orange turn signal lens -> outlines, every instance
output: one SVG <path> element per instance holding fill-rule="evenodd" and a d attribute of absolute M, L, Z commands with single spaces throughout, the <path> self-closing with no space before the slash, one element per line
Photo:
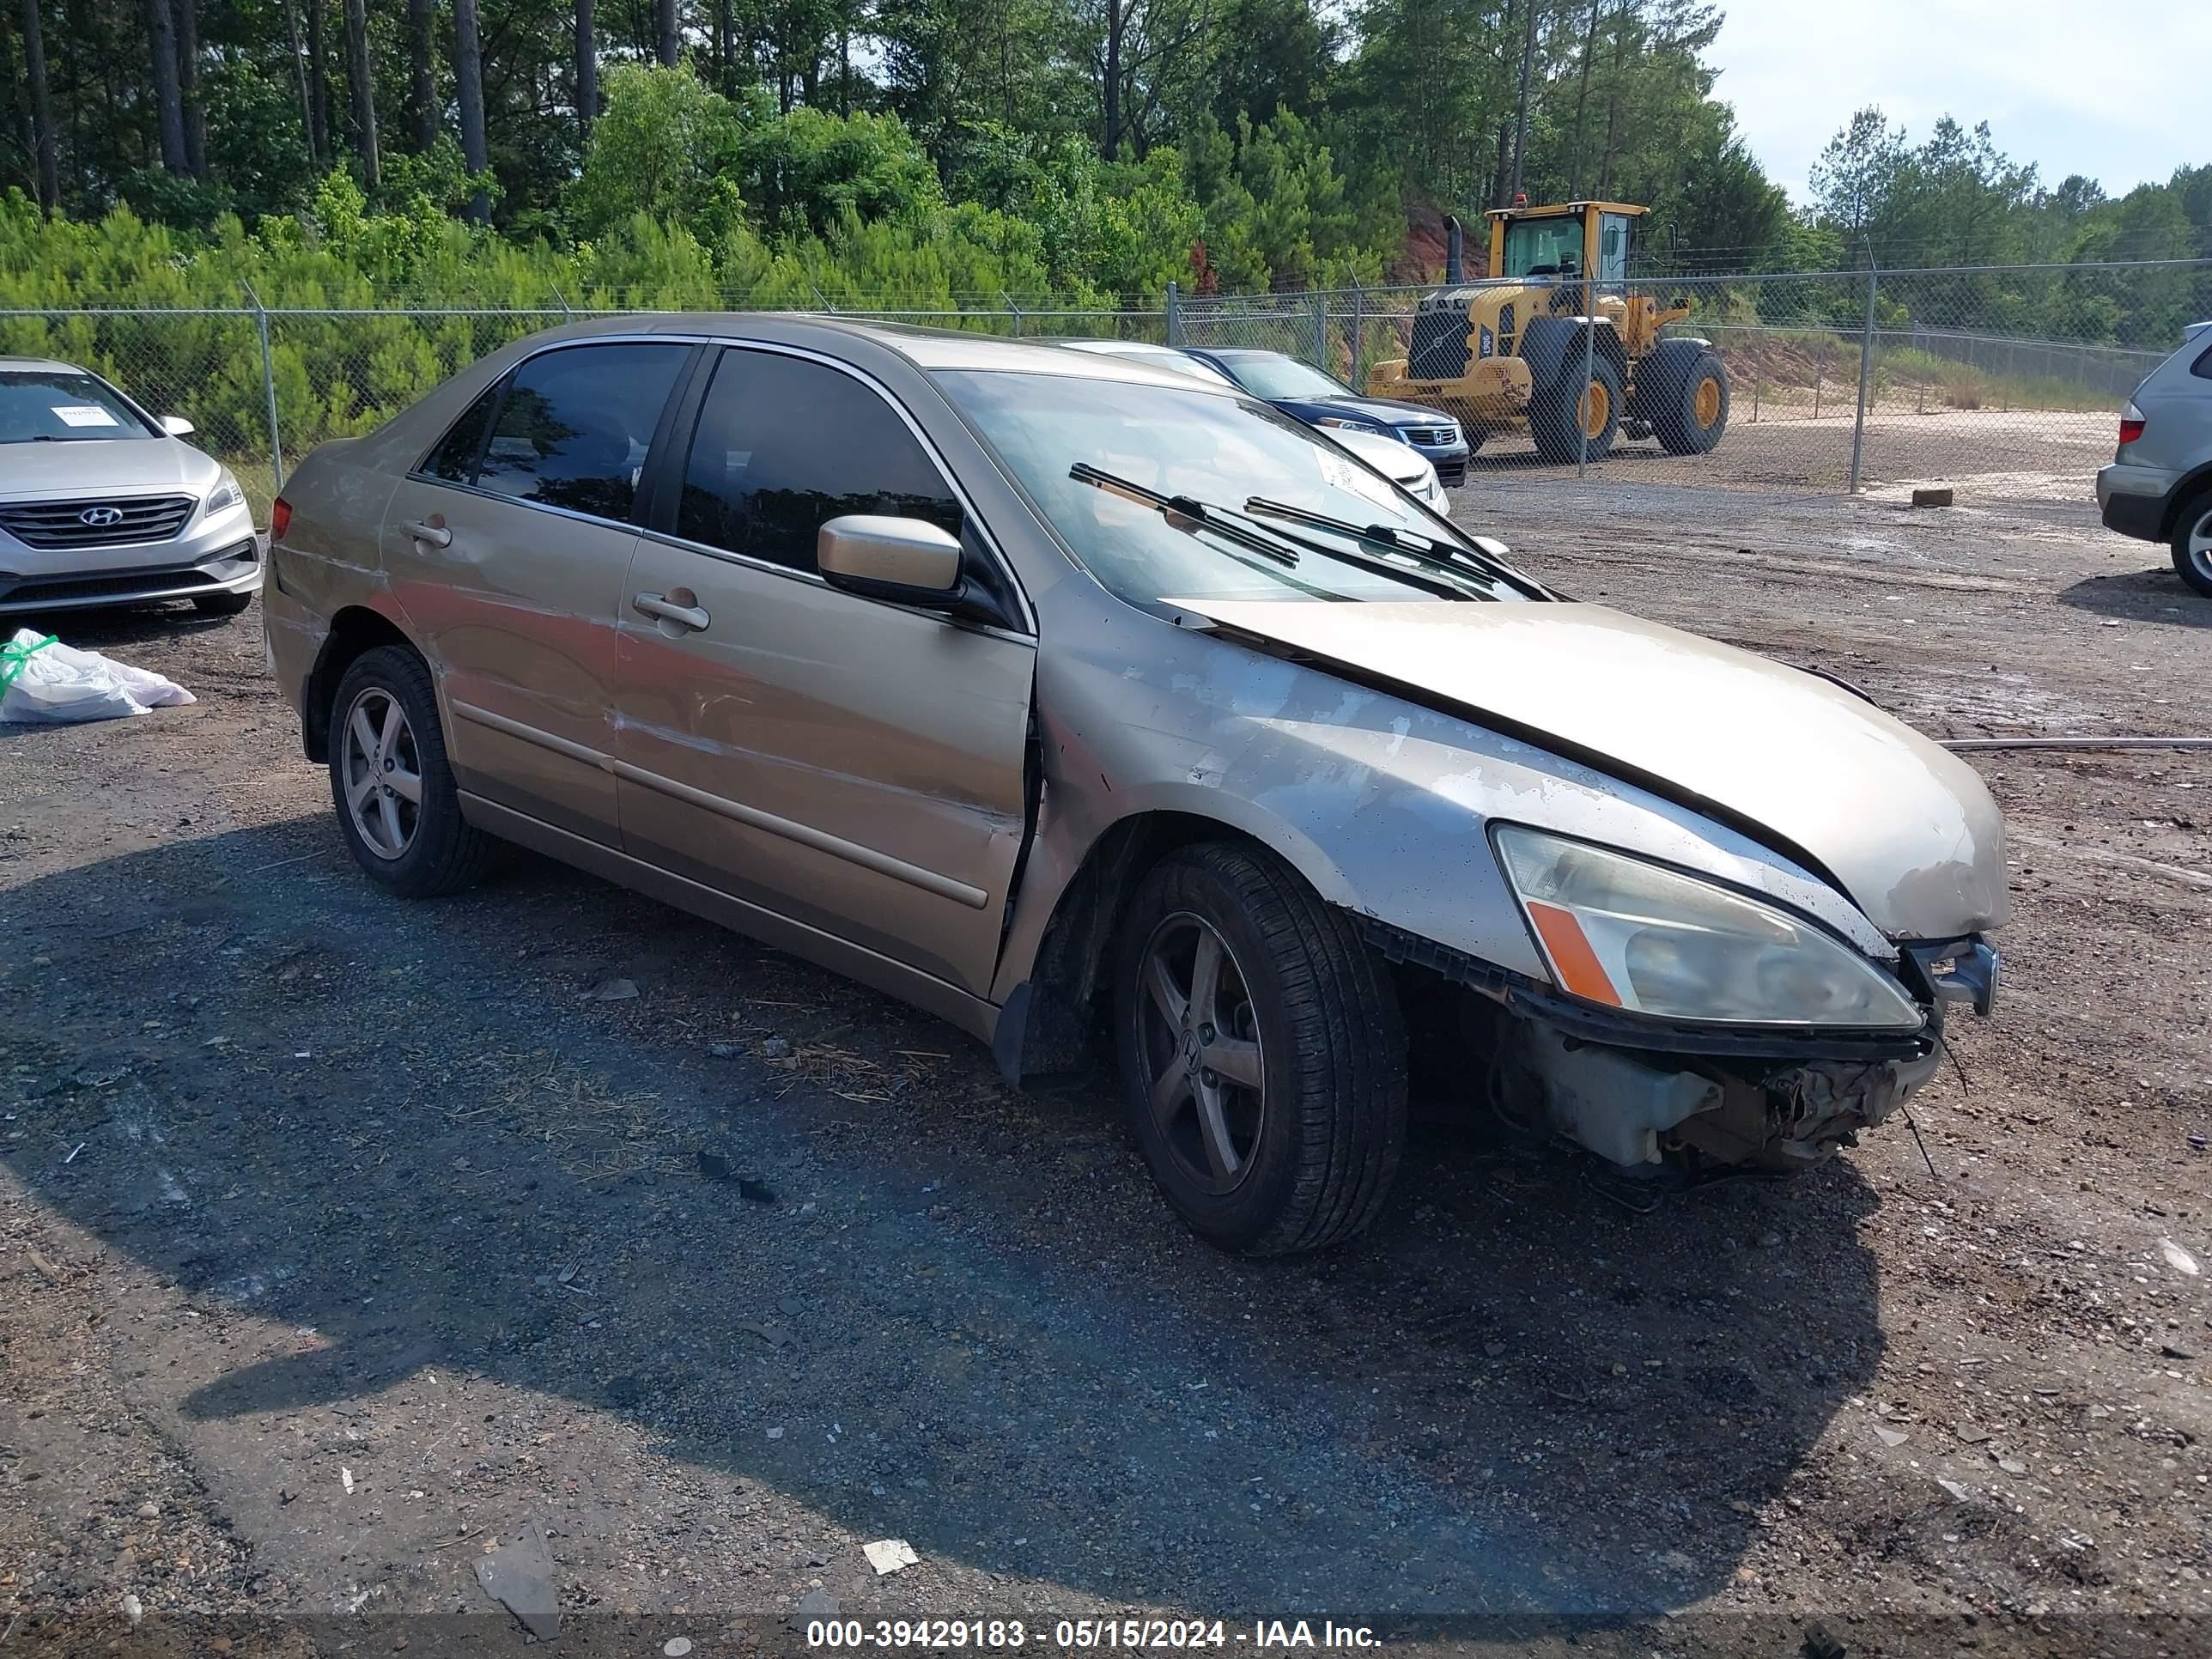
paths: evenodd
<path fill-rule="evenodd" d="M 1613 1006 L 1623 1006 L 1622 1000 L 1599 960 L 1576 915 L 1565 908 L 1530 899 L 1525 907 L 1563 988 L 1584 1000 Z"/>

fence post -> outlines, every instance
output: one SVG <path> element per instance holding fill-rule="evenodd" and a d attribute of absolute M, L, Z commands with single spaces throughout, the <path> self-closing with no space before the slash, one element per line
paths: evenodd
<path fill-rule="evenodd" d="M 549 284 L 554 297 L 561 307 L 565 319 L 573 319 L 573 312 L 562 292 L 556 284 Z"/>
<path fill-rule="evenodd" d="M 1021 337 L 1024 332 L 1022 314 L 1017 304 L 1007 292 L 1002 290 L 1001 297 L 1010 314 L 1012 335 L 1016 337 Z"/>
<path fill-rule="evenodd" d="M 1329 308 L 1328 290 L 1316 289 L 1313 293 L 1314 363 L 1325 374 L 1329 369 L 1328 335 L 1328 331 Z"/>
<path fill-rule="evenodd" d="M 1175 280 L 1170 279 L 1166 285 L 1164 298 L 1164 325 L 1165 342 L 1170 347 L 1180 349 L 1183 344 L 1183 329 L 1179 301 L 1179 286 Z"/>
<path fill-rule="evenodd" d="M 1351 374 L 1355 392 L 1364 391 L 1364 376 L 1361 366 L 1364 351 L 1364 288 L 1354 279 L 1352 288 L 1352 308 L 1350 336 Z"/>
<path fill-rule="evenodd" d="M 1869 392 L 1876 306 L 1878 275 L 1869 244 L 1868 250 L 1869 267 L 1848 493 L 1857 494 L 1860 487 L 1864 432 Z"/>
<path fill-rule="evenodd" d="M 273 377 L 273 359 L 268 313 L 250 283 L 241 283 L 257 319 L 271 455 L 273 484 L 275 490 L 281 493 L 286 481 L 282 455 L 276 394 Z"/>
<path fill-rule="evenodd" d="M 1581 390 L 1572 407 L 1578 430 L 1578 450 L 1577 476 L 1578 482 L 1585 477 L 1589 436 L 1585 400 L 1590 398 L 1594 367 L 1595 308 L 1589 302 L 1589 289 L 1585 286 L 1586 316 L 1582 319 L 1585 342 L 1585 356 Z"/>

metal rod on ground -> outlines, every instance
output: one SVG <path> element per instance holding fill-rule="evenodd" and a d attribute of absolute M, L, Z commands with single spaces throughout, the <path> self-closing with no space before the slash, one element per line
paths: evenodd
<path fill-rule="evenodd" d="M 1860 488 L 1864 434 L 1871 375 L 1878 275 L 1869 241 L 1868 247 L 1868 279 L 1856 400 L 1855 418 L 1848 492 L 1856 495 Z"/>
<path fill-rule="evenodd" d="M 268 314 L 250 283 L 241 283 L 257 319 L 270 443 L 273 488 L 281 493 L 286 481 L 282 455 L 276 392 L 274 383 L 272 352 Z"/>
<path fill-rule="evenodd" d="M 2019 738 L 1943 740 L 1942 746 L 1954 752 L 2013 750 L 2034 750 L 2118 751 L 2157 750 L 2212 750 L 2212 737 L 2158 738 L 2151 737 L 2124 738 L 2060 737 L 2057 738 Z"/>

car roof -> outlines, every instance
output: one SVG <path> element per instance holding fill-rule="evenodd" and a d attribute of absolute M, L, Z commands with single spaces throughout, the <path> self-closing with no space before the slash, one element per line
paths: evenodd
<path fill-rule="evenodd" d="M 1019 340 L 961 330 L 929 328 L 799 313 L 720 312 L 658 313 L 603 318 L 562 325 L 520 343 L 539 347 L 611 334 L 664 333 L 703 335 L 738 343 L 814 343 L 830 350 L 842 342 L 865 341 L 901 356 L 924 373 L 990 370 L 1136 383 L 1219 393 L 1227 392 L 1179 370 L 1153 368 L 1137 358 L 1116 354 L 1069 351 L 1057 343 Z"/>
<path fill-rule="evenodd" d="M 0 372 L 52 372 L 82 374 L 88 372 L 78 366 L 48 358 L 0 356 Z"/>

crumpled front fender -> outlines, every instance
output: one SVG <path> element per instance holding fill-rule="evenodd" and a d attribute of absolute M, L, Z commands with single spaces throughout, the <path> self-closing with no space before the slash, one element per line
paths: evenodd
<path fill-rule="evenodd" d="M 1043 787 L 1037 830 L 1018 898 L 994 1000 L 1001 1001 L 1028 976 L 1047 925 L 1086 856 L 1113 826 L 1142 814 L 1176 812 L 1218 823 L 1276 851 L 1330 902 L 1534 980 L 1549 980 L 1488 841 L 1492 821 L 1522 823 L 1643 854 L 1715 878 L 1812 916 L 1875 959 L 1894 960 L 1895 948 L 1835 889 L 1768 848 L 1681 805 L 1472 722 L 1243 645 L 1120 608 L 1148 637 L 1124 641 L 1110 624 L 1086 635 L 1088 646 L 1041 654 L 1037 690 Z"/>

